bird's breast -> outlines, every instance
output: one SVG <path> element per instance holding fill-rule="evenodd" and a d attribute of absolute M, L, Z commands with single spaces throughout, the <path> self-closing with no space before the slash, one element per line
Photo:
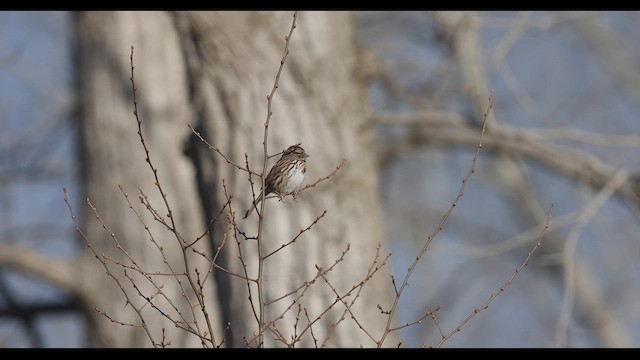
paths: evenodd
<path fill-rule="evenodd" d="M 295 188 L 301 184 L 304 178 L 304 172 L 302 171 L 294 171 L 289 182 L 285 184 L 285 188 L 283 190 L 284 193 L 289 193 L 296 189 Z"/>

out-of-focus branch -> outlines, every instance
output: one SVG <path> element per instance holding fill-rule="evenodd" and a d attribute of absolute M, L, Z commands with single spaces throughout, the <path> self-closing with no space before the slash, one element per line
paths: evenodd
<path fill-rule="evenodd" d="M 524 246 L 537 238 L 540 232 L 540 228 L 542 224 L 532 227 L 520 233 L 505 240 L 493 243 L 478 245 L 456 244 L 446 244 L 445 249 L 454 254 L 459 254 L 469 258 L 488 257 L 492 257 L 500 255 L 517 248 Z M 553 218 L 555 220 L 549 225 L 548 232 L 566 227 L 575 223 L 578 211 L 573 211 Z"/>
<path fill-rule="evenodd" d="M 38 252 L 28 247 L 22 246 L 7 245 L 6 242 L 0 242 L 0 266 L 6 266 L 29 275 L 34 275 L 50 283 L 60 289 L 82 298 L 85 292 L 83 283 L 78 280 L 77 274 L 82 273 L 78 268 L 80 263 L 59 260 L 55 260 Z"/>
<path fill-rule="evenodd" d="M 575 291 L 580 298 L 580 306 L 584 308 L 584 312 L 590 314 L 587 318 L 593 328 L 599 329 L 596 333 L 600 339 L 603 347 L 634 347 L 634 341 L 630 333 L 625 328 L 612 310 L 612 305 L 608 303 L 603 296 L 603 292 L 599 283 L 594 281 L 598 276 L 585 261 L 576 258 L 574 272 L 582 276 L 575 276 Z"/>
<path fill-rule="evenodd" d="M 487 150 L 500 151 L 536 162 L 561 174 L 581 181 L 597 189 L 603 188 L 615 175 L 619 169 L 602 161 L 593 155 L 550 142 L 526 131 L 503 125 L 488 130 L 483 144 Z M 443 121 L 443 117 L 430 114 L 422 114 L 408 115 L 376 114 L 373 119 L 375 124 L 401 124 L 407 127 L 407 131 L 396 137 L 386 139 L 385 143 L 380 146 L 380 157 L 382 166 L 393 157 L 421 146 L 460 146 L 472 148 L 476 146 L 476 136 L 478 129 L 474 126 L 456 121 L 449 122 Z M 616 191 L 615 195 L 622 197 L 636 204 L 638 200 L 638 190 L 631 175 L 629 180 Z"/>
<path fill-rule="evenodd" d="M 526 11 L 518 13 L 518 14 L 510 28 L 505 34 L 503 38 L 496 47 L 492 55 L 492 61 L 494 66 L 498 67 L 503 63 L 506 56 L 517 41 L 529 27 L 530 19 L 532 12 L 530 11 Z"/>
<path fill-rule="evenodd" d="M 443 12 L 436 12 L 434 15 L 436 21 L 442 26 L 446 28 L 453 38 L 451 42 L 454 49 L 455 56 L 464 82 L 464 90 L 467 96 L 471 99 L 475 114 L 483 114 L 486 95 L 490 88 L 485 81 L 486 78 L 482 64 L 478 59 L 482 59 L 482 55 L 479 47 L 478 32 L 478 25 L 479 21 L 477 13 L 473 12 L 459 12 L 445 11 Z M 487 122 L 487 127 L 495 126 L 495 116 L 490 113 Z M 479 116 L 475 119 L 479 124 L 480 118 Z"/>
<path fill-rule="evenodd" d="M 524 157 L 550 168 L 566 176 L 575 178 L 599 191 L 615 177 L 619 169 L 604 163 L 595 156 L 555 144 L 546 139 L 530 139 L 524 131 L 506 127 L 497 123 L 494 118 L 490 118 L 488 124 L 489 129 L 485 143 L 486 148 L 496 150 L 501 161 L 501 166 L 495 169 L 503 173 L 496 176 L 507 187 L 513 189 L 518 196 L 517 200 L 540 222 L 540 205 L 535 195 L 526 183 L 526 177 L 518 162 L 514 161 L 514 155 Z M 435 19 L 450 35 L 456 61 L 460 69 L 465 91 L 474 110 L 481 106 L 480 100 L 488 87 L 483 67 L 484 59 L 477 29 L 480 17 L 474 12 L 443 12 L 434 14 Z M 632 69 L 635 59 L 614 34 L 598 22 L 594 25 L 589 21 L 579 19 L 572 24 L 584 34 L 592 33 L 587 36 L 591 45 L 610 67 L 610 71 L 628 88 L 636 101 L 640 99 L 640 75 L 629 76 L 627 69 Z M 640 183 L 638 175 L 631 175 L 613 193 L 638 206 Z M 461 138 L 456 136 L 460 129 L 448 129 L 429 129 L 429 133 L 434 135 L 433 142 L 440 141 L 439 145 L 448 144 L 462 145 L 472 140 L 468 133 Z M 590 295 L 591 309 L 598 309 L 603 313 L 606 304 L 597 302 L 604 297 L 597 293 L 599 288 L 591 288 L 593 294 L 581 293 L 585 289 L 576 287 L 576 299 L 581 299 Z M 606 346 L 620 346 L 611 341 L 611 334 L 604 334 L 604 328 L 594 327 Z M 584 278 L 585 274 L 576 273 L 575 283 L 593 281 L 594 277 Z M 581 311 L 591 322 L 598 321 L 601 316 L 597 317 L 589 311 Z M 405 136 L 415 142 L 424 134 L 424 128 L 421 135 L 417 132 Z M 516 97 L 526 99 L 524 91 L 516 91 Z M 514 81 L 510 81 L 511 86 L 518 84 Z M 506 80 L 516 80 L 507 76 Z"/>
<path fill-rule="evenodd" d="M 575 264 L 576 250 L 583 230 L 600 209 L 616 190 L 628 180 L 628 175 L 626 171 L 620 170 L 600 191 L 584 208 L 571 230 L 565 243 L 562 254 L 563 258 L 564 280 L 564 296 L 561 311 L 556 326 L 556 347 L 567 347 L 568 333 L 571 322 L 576 296 L 576 285 L 577 279 L 581 277 L 576 275 L 576 268 Z M 619 346 L 625 346 L 619 342 L 615 343 Z M 588 286 L 587 287 L 583 290 L 587 290 Z"/>
<path fill-rule="evenodd" d="M 636 103 L 640 103 L 640 72 L 637 71 L 638 65 L 638 57 L 635 51 L 623 41 L 613 29 L 597 18 L 590 18 L 573 21 L 568 23 L 574 31 L 591 49 L 600 60 L 601 65 L 613 76 L 617 84 L 621 84 L 628 91 L 632 98 Z"/>
<path fill-rule="evenodd" d="M 593 155 L 551 142 L 541 136 L 542 131 L 524 130 L 504 125 L 488 129 L 483 142 L 485 150 L 501 151 L 536 162 L 561 174 L 585 182 L 597 191 L 604 188 L 621 170 L 605 163 Z M 399 154 L 410 151 L 419 146 L 450 146 L 467 147 L 471 150 L 476 144 L 473 136 L 477 131 L 476 127 L 457 119 L 455 115 L 449 115 L 438 113 L 425 113 L 412 115 L 401 115 L 379 114 L 374 115 L 374 122 L 380 126 L 391 126 L 395 124 L 406 127 L 407 131 L 395 137 L 387 138 L 380 148 L 383 164 Z M 590 284 L 596 275 L 590 275 L 589 267 L 577 258 L 574 271 L 576 297 L 590 322 L 598 324 L 596 332 L 605 346 L 623 347 L 631 343 L 625 333 L 624 329 L 619 326 L 612 312 L 608 310 L 601 291 L 596 284 Z M 637 206 L 638 194 L 637 175 L 628 177 L 612 194 L 630 201 Z"/>
<path fill-rule="evenodd" d="M 485 59 L 479 37 L 479 29 L 480 17 L 477 12 L 470 11 L 468 12 L 435 12 L 434 17 L 435 21 L 450 35 L 452 47 L 454 51 L 454 58 L 459 68 L 463 83 L 463 89 L 469 103 L 473 114 L 480 114 L 484 105 L 483 99 L 489 87 L 484 65 Z M 516 201 L 521 204 L 538 222 L 542 222 L 544 218 L 544 210 L 527 186 L 526 177 L 520 166 L 512 157 L 510 153 L 500 152 L 501 165 L 494 170 L 500 173 L 496 176 L 516 197 Z M 493 112 L 487 120 L 488 128 L 498 128 L 498 122 Z M 516 97 L 522 99 L 527 97 L 520 91 L 516 91 Z M 507 82 L 513 87 L 518 88 L 515 81 Z M 472 121 L 478 124 L 478 118 L 474 117 Z M 516 30 L 513 42 L 518 37 Z"/>
<path fill-rule="evenodd" d="M 15 319 L 18 318 L 34 318 L 40 315 L 47 314 L 62 313 L 74 311 L 78 311 L 78 307 L 76 304 L 67 302 L 63 303 L 36 304 L 32 305 L 28 304 L 19 304 L 6 308 L 0 309 L 0 318 L 6 317 Z"/>
<path fill-rule="evenodd" d="M 617 147 L 622 148 L 626 147 L 633 148 L 640 148 L 640 136 L 636 135 L 627 135 L 605 134 L 591 132 L 582 130 L 577 128 L 561 127 L 557 127 L 555 128 L 532 129 L 527 131 L 533 136 L 538 136 L 542 139 L 551 140 L 563 140 L 572 141 L 581 144 L 590 144 L 605 147 Z"/>

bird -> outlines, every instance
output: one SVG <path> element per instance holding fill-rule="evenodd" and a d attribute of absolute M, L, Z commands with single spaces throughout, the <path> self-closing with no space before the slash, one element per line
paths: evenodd
<path fill-rule="evenodd" d="M 285 194 L 295 193 L 295 189 L 303 181 L 306 170 L 306 159 L 309 155 L 305 151 L 298 143 L 290 146 L 282 152 L 282 156 L 273 166 L 270 170 L 265 180 L 265 197 L 271 193 L 276 193 L 281 199 Z M 246 212 L 244 218 L 246 219 L 249 215 L 257 206 L 262 199 L 262 191 L 250 207 Z"/>

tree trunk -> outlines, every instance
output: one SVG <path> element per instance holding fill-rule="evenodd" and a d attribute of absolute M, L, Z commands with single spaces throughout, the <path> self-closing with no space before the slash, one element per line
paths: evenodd
<path fill-rule="evenodd" d="M 225 204 L 224 179 L 239 230 L 252 237 L 257 233 L 258 218 L 255 212 L 245 221 L 241 218 L 253 198 L 247 174 L 233 167 L 190 133 L 187 124 L 193 124 L 209 142 L 237 164 L 244 164 L 247 152 L 251 170 L 261 171 L 263 158 L 262 144 L 268 94 L 272 88 L 292 19 L 292 12 L 173 12 L 80 13 L 77 23 L 78 43 L 78 84 L 81 108 L 81 146 L 85 191 L 110 229 L 106 232 L 90 211 L 84 213 L 89 238 L 101 250 L 120 261 L 126 261 L 126 255 L 117 251 L 108 232 L 116 233 L 121 244 L 147 270 L 168 272 L 159 254 L 116 186 L 121 183 L 135 200 L 140 185 L 160 214 L 166 214 L 137 136 L 129 78 L 129 50 L 133 44 L 138 102 L 143 132 L 182 236 L 194 240 Z M 330 285 L 342 296 L 364 279 L 375 257 L 377 244 L 385 239 L 372 136 L 368 126 L 365 82 L 358 70 L 359 62 L 353 15 L 346 13 L 300 13 L 273 105 L 268 142 L 269 154 L 275 154 L 292 144 L 300 143 L 309 155 L 304 185 L 331 173 L 344 157 L 348 163 L 334 177 L 301 193 L 296 202 L 289 196 L 282 202 L 269 198 L 265 205 L 264 253 L 269 253 L 292 239 L 327 209 L 327 215 L 295 242 L 264 261 L 263 295 L 266 303 L 287 294 L 317 275 L 316 265 L 327 270 L 350 244 L 343 261 L 323 278 L 319 278 L 293 307 L 265 333 L 265 346 L 283 346 L 275 340 L 276 334 L 288 340 L 307 325 L 305 310 L 311 320 L 323 315 L 295 346 L 375 346 L 338 301 Z M 226 346 L 245 346 L 259 330 L 251 308 L 246 281 L 218 269 L 212 273 L 216 284 L 206 284 L 205 297 L 219 343 L 223 327 L 230 323 Z M 375 305 L 389 306 L 392 290 L 386 267 L 366 282 L 352 310 L 360 325 L 378 339 L 387 321 Z M 236 243 L 229 224 L 222 218 L 214 224 L 210 239 L 216 248 L 224 244 L 216 263 L 235 273 L 243 274 Z M 120 322 L 137 322 L 136 313 L 124 305 L 123 295 L 107 276 L 97 276 L 105 292 L 99 307 Z M 148 305 L 144 312 L 154 336 L 161 337 L 160 327 L 165 327 L 172 346 L 200 346 L 199 339 L 177 329 Z M 162 228 L 137 201 L 134 205 L 143 214 L 157 241 L 162 243 L 171 264 L 184 264 L 176 239 L 170 232 Z M 150 345 L 142 329 L 118 326 L 106 320 L 97 323 L 109 328 L 116 346 Z M 244 239 L 236 232 L 250 278 L 257 276 L 257 241 Z M 164 294 L 171 294 L 184 314 L 191 310 L 174 278 L 164 279 Z M 265 322 L 275 320 L 296 297 L 290 296 L 265 307 Z M 260 178 L 253 177 L 255 195 L 260 193 Z M 207 261 L 198 263 L 201 275 L 207 272 Z M 212 248 L 203 243 L 199 247 L 212 255 Z M 344 301 L 351 302 L 358 293 L 356 289 Z M 118 266 L 121 283 L 128 282 Z M 384 246 L 377 264 L 381 264 L 385 254 Z M 256 288 L 252 286 L 252 299 L 256 303 Z M 153 288 L 146 287 L 146 294 L 153 294 Z M 388 336 L 386 346 L 396 339 Z"/>
<path fill-rule="evenodd" d="M 137 134 L 137 125 L 133 112 L 129 57 L 131 45 L 135 47 L 135 75 L 142 130 L 151 153 L 150 157 L 158 169 L 160 182 L 167 194 L 179 232 L 187 239 L 193 239 L 205 228 L 194 176 L 195 172 L 191 160 L 182 152 L 189 135 L 184 124 L 189 121 L 187 82 L 181 48 L 169 15 L 161 12 L 86 12 L 77 16 L 78 54 L 78 82 L 81 126 L 80 139 L 85 191 L 109 228 L 106 232 L 87 206 L 83 214 L 88 238 L 96 245 L 96 250 L 129 265 L 126 254 L 117 250 L 108 232 L 114 233 L 122 246 L 144 271 L 166 273 L 170 271 L 135 213 L 129 209 L 118 184 L 127 191 L 134 206 L 143 216 L 155 240 L 162 246 L 176 273 L 184 272 L 182 253 L 173 234 L 154 221 L 138 199 L 137 186 L 141 188 L 161 215 L 168 213 L 155 186 L 153 174 L 145 162 L 144 151 Z M 101 303 L 95 305 L 117 321 L 139 324 L 140 320 L 126 303 L 123 294 L 95 260 L 96 280 L 101 282 Z M 200 346 L 199 339 L 177 328 L 148 304 L 141 313 L 156 342 L 161 340 L 163 327 L 172 346 Z M 141 329 L 113 324 L 105 319 L 96 323 L 103 328 L 99 333 L 110 335 L 105 344 L 116 346 L 150 346 L 150 341 Z M 173 277 L 155 277 L 165 293 L 189 320 L 191 313 L 189 302 L 196 302 L 193 292 L 188 292 L 188 302 L 182 295 L 182 289 Z M 213 283 L 208 285 L 204 294 L 217 334 L 221 330 Z M 130 285 L 120 266 L 111 264 L 111 269 L 134 300 L 135 307 L 146 303 Z M 135 276 L 136 283 L 148 297 L 158 291 L 140 276 Z M 156 296 L 155 303 L 173 318 L 180 318 L 167 302 Z M 199 260 L 200 273 L 207 274 L 207 263 Z M 203 241 L 199 246 L 205 251 L 210 252 Z M 205 323 L 200 316 L 195 316 L 201 326 Z M 135 272 L 129 269 L 128 274 L 134 276 Z"/>

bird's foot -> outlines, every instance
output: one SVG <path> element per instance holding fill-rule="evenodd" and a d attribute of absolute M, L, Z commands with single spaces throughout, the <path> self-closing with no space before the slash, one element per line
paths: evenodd
<path fill-rule="evenodd" d="M 287 194 L 285 193 L 283 193 L 275 192 L 276 196 L 278 197 L 279 201 L 283 201 Z"/>

